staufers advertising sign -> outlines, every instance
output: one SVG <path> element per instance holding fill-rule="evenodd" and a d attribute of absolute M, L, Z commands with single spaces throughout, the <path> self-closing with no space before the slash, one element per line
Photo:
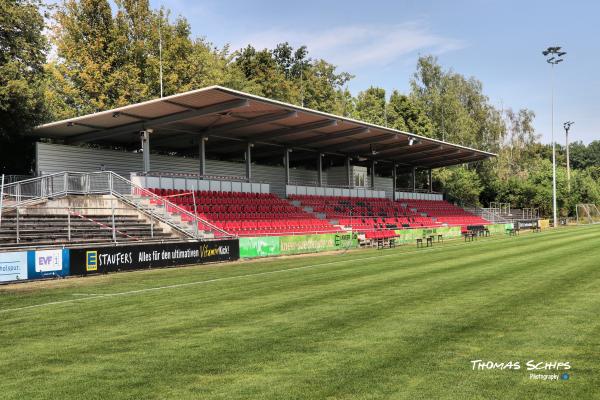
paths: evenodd
<path fill-rule="evenodd" d="M 128 270 L 202 263 L 235 260 L 239 258 L 239 243 L 237 239 L 230 240 L 220 240 L 201 242 L 191 242 L 160 244 L 131 245 L 112 247 L 103 247 L 71 250 L 71 273 L 75 275 L 82 275 L 92 273 L 109 272 L 123 270 Z"/>

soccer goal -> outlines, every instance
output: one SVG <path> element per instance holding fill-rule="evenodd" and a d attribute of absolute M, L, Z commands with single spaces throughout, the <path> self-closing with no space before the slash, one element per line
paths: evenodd
<path fill-rule="evenodd" d="M 576 209 L 577 225 L 584 224 L 600 224 L 600 212 L 598 208 L 595 204 L 576 204 Z"/>

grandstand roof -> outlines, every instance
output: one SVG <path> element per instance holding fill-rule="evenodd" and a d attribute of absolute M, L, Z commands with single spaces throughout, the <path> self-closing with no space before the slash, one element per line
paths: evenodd
<path fill-rule="evenodd" d="M 128 145 L 139 143 L 139 131 L 153 129 L 150 142 L 153 149 L 163 149 L 169 151 L 184 151 L 195 148 L 201 137 L 209 137 L 210 152 L 225 156 L 244 148 L 247 142 L 254 143 L 253 159 L 271 157 L 280 153 L 284 147 L 321 153 L 348 156 L 361 160 L 371 159 L 392 162 L 404 167 L 433 168 L 482 160 L 495 154 L 356 120 L 298 106 L 218 86 L 213 86 L 196 90 L 39 126 L 33 131 L 36 136 L 60 139 L 72 144 L 87 142 L 112 145 Z M 238 148 L 232 141 L 240 144 Z"/>

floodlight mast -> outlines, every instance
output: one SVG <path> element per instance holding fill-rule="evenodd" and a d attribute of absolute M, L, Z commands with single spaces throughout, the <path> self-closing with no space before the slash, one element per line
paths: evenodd
<path fill-rule="evenodd" d="M 563 61 L 563 57 L 567 52 L 561 52 L 561 46 L 555 46 L 553 47 L 549 47 L 541 53 L 546 57 L 550 56 L 552 57 L 546 59 L 547 63 L 551 64 L 552 70 L 551 75 L 551 131 L 552 153 L 553 176 L 552 180 L 553 196 L 553 225 L 555 229 L 558 225 L 557 212 L 556 176 L 556 146 L 554 136 L 554 66 Z"/>
<path fill-rule="evenodd" d="M 570 193 L 571 189 L 570 180 L 570 157 L 569 152 L 570 154 L 569 143 L 569 131 L 571 127 L 574 123 L 574 121 L 568 121 L 563 124 L 563 126 L 565 130 L 566 144 L 566 156 L 567 174 L 568 192 Z"/>

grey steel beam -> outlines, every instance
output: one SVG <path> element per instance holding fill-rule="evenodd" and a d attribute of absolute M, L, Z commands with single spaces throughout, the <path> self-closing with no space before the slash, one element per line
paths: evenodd
<path fill-rule="evenodd" d="M 428 170 L 428 176 L 429 192 L 433 192 L 432 187 L 433 187 L 432 182 L 432 170 L 430 167 Z"/>
<path fill-rule="evenodd" d="M 371 189 L 374 190 L 375 190 L 375 168 L 376 162 L 373 158 L 371 161 Z"/>
<path fill-rule="evenodd" d="M 321 187 L 323 186 L 323 159 L 324 155 L 325 154 L 319 153 L 317 157 L 318 157 L 317 161 L 318 181 L 318 186 Z"/>
<path fill-rule="evenodd" d="M 175 126 L 175 128 L 186 130 L 186 133 L 179 133 L 163 137 L 155 142 L 155 144 L 161 144 L 175 140 L 180 137 L 184 137 L 190 134 L 201 135 L 205 136 L 218 135 L 235 130 L 268 123 L 290 118 L 297 116 L 297 111 L 284 111 L 286 112 L 281 112 L 264 115 L 258 117 L 236 121 L 214 127 L 197 130 L 197 131 L 192 128 L 188 127 Z"/>
<path fill-rule="evenodd" d="M 343 138 L 351 137 L 356 135 L 370 132 L 370 128 L 361 127 L 357 127 L 342 131 L 331 133 L 321 133 L 320 136 L 308 138 L 301 141 L 296 141 L 291 143 L 291 145 L 296 145 L 296 144 L 305 146 Z"/>
<path fill-rule="evenodd" d="M 417 164 L 422 165 L 430 162 L 434 162 L 438 160 L 442 160 L 442 161 L 446 158 L 453 155 L 461 153 L 461 150 L 457 149 L 441 154 L 435 154 L 427 157 L 419 158 L 415 160 Z"/>
<path fill-rule="evenodd" d="M 395 136 L 387 134 L 371 138 L 366 138 L 362 140 L 353 140 L 348 143 L 331 146 L 322 149 L 326 151 L 334 148 L 337 151 L 345 151 L 354 148 L 367 145 L 379 143 L 391 139 Z"/>
<path fill-rule="evenodd" d="M 199 144 L 199 155 L 200 165 L 199 172 L 201 176 L 206 175 L 206 142 L 208 138 L 204 137 L 202 137 Z"/>
<path fill-rule="evenodd" d="M 129 133 L 140 131 L 149 128 L 155 128 L 167 124 L 184 120 L 217 113 L 236 108 L 244 107 L 249 104 L 248 99 L 236 99 L 200 108 L 193 109 L 189 109 L 164 116 L 127 124 L 119 127 L 102 129 L 84 133 L 73 136 L 67 139 L 67 143 L 71 144 L 85 142 L 92 140 L 102 140 Z"/>
<path fill-rule="evenodd" d="M 347 184 L 349 188 L 351 188 L 353 183 L 353 177 L 351 173 L 351 157 L 346 157 L 345 162 L 347 178 Z"/>
<path fill-rule="evenodd" d="M 142 148 L 143 156 L 143 171 L 147 173 L 148 172 L 150 172 L 150 142 L 149 144 L 150 138 L 150 133 L 148 130 L 144 130 L 141 135 Z"/>
<path fill-rule="evenodd" d="M 424 167 L 429 168 L 437 168 L 447 166 L 457 165 L 471 162 L 478 161 L 485 159 L 486 158 L 479 155 L 470 155 L 468 156 L 462 157 L 451 160 L 449 160 L 446 162 L 442 162 L 424 165 Z"/>
<path fill-rule="evenodd" d="M 392 168 L 392 192 L 393 190 L 392 199 L 395 200 L 396 200 L 396 196 L 397 180 L 397 164 L 395 163 L 393 163 Z"/>
<path fill-rule="evenodd" d="M 286 128 L 279 129 L 271 132 L 262 133 L 262 134 L 253 135 L 249 138 L 255 141 L 266 141 L 280 138 L 292 135 L 306 132 L 338 124 L 337 121 L 333 119 L 328 119 L 319 121 Z"/>
<path fill-rule="evenodd" d="M 286 148 L 284 150 L 284 159 L 285 179 L 285 184 L 288 185 L 290 184 L 290 149 Z"/>
<path fill-rule="evenodd" d="M 424 153 L 426 154 L 441 150 L 441 146 L 436 144 L 421 146 L 422 147 L 409 146 L 408 144 L 404 144 L 391 149 L 378 151 L 376 158 L 389 158 L 396 157 L 393 159 L 399 161 L 404 159 L 409 160 L 420 157 Z M 397 158 L 396 155 L 401 155 Z"/>
<path fill-rule="evenodd" d="M 249 142 L 247 143 L 246 152 L 246 178 L 248 182 L 251 182 L 252 176 L 251 159 L 252 161 L 252 150 L 253 144 Z"/>

